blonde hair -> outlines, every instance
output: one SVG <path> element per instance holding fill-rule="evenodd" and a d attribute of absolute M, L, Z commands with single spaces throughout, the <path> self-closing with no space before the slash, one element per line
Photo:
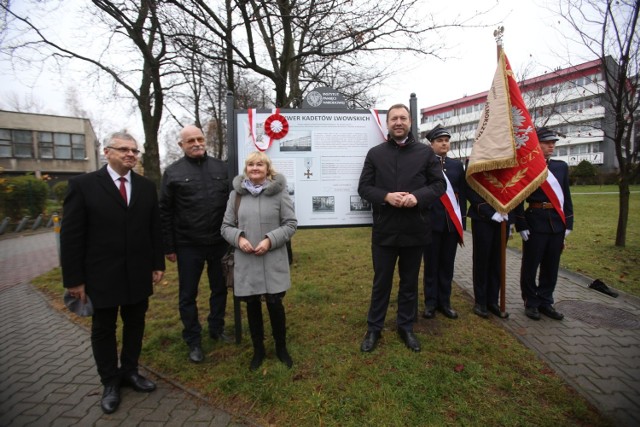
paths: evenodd
<path fill-rule="evenodd" d="M 277 172 L 273 166 L 271 160 L 268 155 L 263 152 L 259 151 L 252 152 L 246 157 L 245 162 L 244 174 L 246 175 L 247 167 L 250 162 L 255 162 L 260 161 L 266 164 L 267 168 L 266 178 L 272 180 L 277 174 Z"/>

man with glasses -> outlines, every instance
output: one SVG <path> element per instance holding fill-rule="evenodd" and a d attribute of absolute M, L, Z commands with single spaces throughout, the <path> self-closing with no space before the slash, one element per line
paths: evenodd
<path fill-rule="evenodd" d="M 224 320 L 227 296 L 227 290 L 221 267 L 221 259 L 227 249 L 227 244 L 220 232 L 229 192 L 229 186 L 226 162 L 207 156 L 204 133 L 195 126 L 189 125 L 181 130 L 179 144 L 185 156 L 168 166 L 163 175 L 160 199 L 160 206 L 165 255 L 169 261 L 178 263 L 179 285 L 179 311 L 183 326 L 182 336 L 189 349 L 189 360 L 195 363 L 203 362 L 204 357 L 201 341 L 202 328 L 199 321 L 197 304 L 198 286 L 206 262 L 210 293 L 209 302 L 210 312 L 208 316 L 209 334 L 212 339 L 224 342 L 232 341 L 224 332 Z"/>
<path fill-rule="evenodd" d="M 97 171 L 75 177 L 69 180 L 68 191 L 64 201 L 64 214 L 60 236 L 63 285 L 73 297 L 85 302 L 90 299 L 95 310 L 92 316 L 91 339 L 93 354 L 104 390 L 101 401 L 102 412 L 113 413 L 120 405 L 120 386 L 129 386 L 139 392 L 150 392 L 156 389 L 156 384 L 138 374 L 138 361 L 141 350 L 149 297 L 153 292 L 153 285 L 162 279 L 165 266 L 163 254 L 157 195 L 154 183 L 132 171 L 137 163 L 139 153 L 135 139 L 127 133 L 119 132 L 111 136 L 103 152 L 108 164 Z M 122 347 L 118 361 L 116 330 L 118 312 L 122 320 Z"/>

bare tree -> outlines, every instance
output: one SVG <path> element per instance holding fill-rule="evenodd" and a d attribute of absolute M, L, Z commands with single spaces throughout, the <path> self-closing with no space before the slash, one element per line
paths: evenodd
<path fill-rule="evenodd" d="M 166 68 L 171 60 L 162 26 L 161 12 L 159 8 L 159 2 L 154 0 L 122 0 L 118 1 L 92 0 L 93 8 L 87 11 L 108 28 L 107 46 L 100 52 L 84 53 L 78 45 L 78 40 L 62 42 L 58 42 L 43 30 L 35 25 L 29 17 L 16 14 L 11 10 L 10 6 L 0 3 L 0 10 L 9 15 L 16 23 L 20 23 L 24 29 L 35 36 L 35 40 L 29 40 L 13 46 L 2 46 L 5 50 L 17 55 L 21 48 L 45 58 L 80 60 L 90 64 L 110 76 L 117 86 L 134 98 L 140 113 L 145 138 L 144 145 L 143 163 L 146 175 L 160 186 L 160 171 L 158 141 L 158 134 L 163 112 L 165 91 L 171 88 L 163 84 L 167 76 Z M 112 58 L 113 54 L 110 50 L 119 43 L 128 44 L 131 48 L 128 53 L 136 53 L 132 60 L 128 55 L 126 62 L 120 57 Z"/>
<path fill-rule="evenodd" d="M 632 140 L 634 124 L 638 118 L 640 98 L 638 97 L 640 66 L 640 30 L 638 26 L 640 7 L 640 0 L 559 0 L 559 14 L 572 30 L 575 36 L 575 41 L 583 45 L 601 60 L 605 99 L 606 103 L 605 107 L 609 112 L 610 122 L 605 124 L 605 138 L 614 144 L 618 165 L 619 209 L 615 245 L 623 247 L 626 245 L 626 234 L 629 214 L 630 184 L 639 174 L 639 145 Z"/>
<path fill-rule="evenodd" d="M 6 96 L 3 102 L 0 103 L 0 108 L 5 108 L 12 111 L 30 113 L 37 113 L 46 114 L 47 112 L 45 104 L 42 100 L 32 95 L 27 95 L 21 96 L 13 92 L 9 92 Z"/>
<path fill-rule="evenodd" d="M 447 24 L 441 24 L 432 16 L 425 16 L 423 5 L 419 0 L 389 0 L 385 2 L 341 0 L 226 0 L 226 10 L 220 11 L 212 8 L 207 0 L 166 0 L 189 16 L 211 34 L 206 39 L 223 42 L 224 54 L 214 49 L 201 50 L 199 54 L 213 60 L 224 60 L 231 66 L 253 71 L 272 82 L 275 93 L 275 103 L 277 107 L 297 106 L 308 85 L 321 83 L 338 85 L 350 99 L 359 99 L 365 87 L 371 88 L 385 69 L 365 59 L 373 53 L 390 52 L 387 65 L 393 64 L 393 54 L 410 52 L 419 55 L 438 55 L 443 46 L 442 39 L 434 37 L 428 44 L 427 36 L 436 34 L 437 28 L 460 27 L 470 21 L 460 17 L 447 20 Z M 235 86 L 230 79 L 228 87 L 235 91 Z M 229 69 L 229 79 L 234 73 Z M 473 19 L 480 15 L 476 12 Z"/>

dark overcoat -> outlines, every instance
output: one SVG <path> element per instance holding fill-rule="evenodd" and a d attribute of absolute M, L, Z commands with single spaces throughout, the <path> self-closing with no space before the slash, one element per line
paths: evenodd
<path fill-rule="evenodd" d="M 63 283 L 65 288 L 83 285 L 95 308 L 105 308 L 137 303 L 153 294 L 152 272 L 165 269 L 156 187 L 153 182 L 135 173 L 131 172 L 131 193 L 129 207 L 125 203 L 105 166 L 97 171 L 78 176 L 69 180 L 69 185 L 63 208 L 64 212 L 60 237 Z"/>

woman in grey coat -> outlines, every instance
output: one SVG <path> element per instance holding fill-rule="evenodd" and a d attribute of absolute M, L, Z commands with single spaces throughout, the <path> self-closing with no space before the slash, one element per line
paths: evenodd
<path fill-rule="evenodd" d="M 221 228 L 222 235 L 227 242 L 235 247 L 234 284 L 234 294 L 246 302 L 249 326 L 254 352 L 250 365 L 252 371 L 259 368 L 265 358 L 264 331 L 261 300 L 265 299 L 271 322 L 277 357 L 290 368 L 293 363 L 286 346 L 286 321 L 284 307 L 282 301 L 291 284 L 286 244 L 296 231 L 297 223 L 292 201 L 286 190 L 286 180 L 284 176 L 276 173 L 268 156 L 264 153 L 257 151 L 249 154 L 246 159 L 244 173 L 234 178 L 232 192 L 229 199 Z M 236 210 L 236 200 L 239 196 L 240 202 Z"/>

